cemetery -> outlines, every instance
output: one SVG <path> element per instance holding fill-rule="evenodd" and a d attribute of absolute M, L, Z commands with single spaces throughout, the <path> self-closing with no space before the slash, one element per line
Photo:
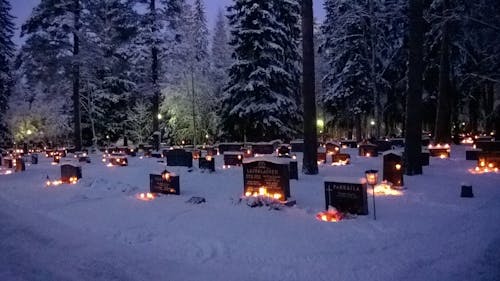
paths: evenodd
<path fill-rule="evenodd" d="M 24 1 L 0 0 L 0 281 L 154 281 L 356 281 L 360 280 L 449 281 L 500 281 L 500 1 L 338 0 L 37 0 Z"/>
<path fill-rule="evenodd" d="M 48 214 L 59 223 L 80 229 L 92 228 L 99 236 L 118 244 L 127 243 L 141 254 L 143 246 L 153 245 L 165 253 L 189 264 L 205 261 L 211 267 L 220 262 L 229 263 L 239 271 L 251 270 L 244 265 L 234 263 L 233 259 L 253 259 L 258 256 L 278 255 L 284 261 L 271 261 L 274 268 L 283 268 L 290 257 L 281 247 L 291 248 L 305 258 L 296 257 L 294 262 L 302 266 L 313 264 L 319 270 L 326 270 L 325 260 L 340 262 L 328 252 L 322 253 L 325 247 L 331 248 L 333 253 L 350 249 L 349 257 L 363 254 L 374 238 L 388 250 L 376 249 L 370 257 L 386 257 L 387 251 L 393 255 L 401 255 L 423 243 L 439 248 L 444 243 L 458 243 L 462 236 L 453 238 L 457 230 L 473 240 L 492 239 L 496 224 L 487 223 L 499 219 L 498 205 L 491 205 L 491 198 L 500 198 L 498 166 L 492 166 L 490 173 L 473 173 L 477 167 L 496 165 L 493 160 L 469 161 L 465 156 L 471 145 L 450 145 L 450 158 L 431 157 L 421 177 L 407 177 L 403 175 L 402 149 L 390 150 L 377 157 L 359 156 L 359 148 L 340 148 L 338 153 L 328 155 L 326 163 L 319 163 L 319 177 L 301 174 L 302 153 L 297 153 L 295 159 L 280 156 L 279 148 L 271 155 L 243 158 L 243 152 L 227 151 L 222 155 L 210 155 L 203 149 L 195 167 L 188 165 L 193 155 L 179 150 L 165 149 L 166 162 L 150 157 L 142 157 L 142 152 L 128 159 L 128 166 L 123 169 L 104 169 L 99 159 L 104 157 L 123 159 L 123 154 L 90 153 L 86 155 L 91 161 L 78 161 L 84 154 L 79 152 L 60 158 L 60 165 L 51 165 L 53 158 L 40 158 L 38 164 L 27 163 L 26 170 L 18 174 L 10 166 L 9 156 L 4 156 L 0 171 L 13 170 L 11 174 L 0 174 L 0 202 L 16 198 L 20 207 L 27 208 L 35 202 L 43 202 L 37 212 Z M 255 233 L 246 239 L 248 246 L 226 243 L 238 233 Z M 366 172 L 374 169 L 378 178 L 374 185 L 370 186 Z M 262 239 L 271 241 L 264 250 L 250 247 Z M 229 257 L 213 253 L 215 245 L 233 254 Z M 323 242 L 316 245 L 302 242 L 305 237 Z M 228 154 L 232 156 L 231 169 L 224 169 Z M 255 228 L 264 229 L 273 237 L 259 235 Z M 332 242 L 327 238 L 336 233 L 346 233 Z M 451 249 L 443 252 L 448 258 L 457 257 Z M 390 232 L 375 238 L 372 233 L 382 230 Z M 193 231 L 188 237 L 182 238 L 186 227 Z M 432 234 L 436 228 L 440 228 L 442 239 Z M 363 240 L 352 245 L 350 235 Z M 164 235 L 177 238 L 169 242 L 162 239 Z M 393 244 L 398 239 L 404 239 L 406 244 Z M 302 228 L 301 233 L 286 229 Z M 412 257 L 408 256 L 405 261 L 412 265 Z M 335 165 L 337 160 L 349 165 Z M 383 261 L 376 259 L 375 264 L 382 265 Z M 266 271 L 266 276 L 273 276 L 272 271 Z M 118 219 L 124 215 L 128 217 L 126 221 Z M 148 240 L 141 239 L 145 235 L 150 235 Z M 427 221 L 429 216 L 433 216 L 433 222 Z M 479 208 L 486 203 L 490 208 Z M 339 243 L 348 243 L 339 248 Z"/>

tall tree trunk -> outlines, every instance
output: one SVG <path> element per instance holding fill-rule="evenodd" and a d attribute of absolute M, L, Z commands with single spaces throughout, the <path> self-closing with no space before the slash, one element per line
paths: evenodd
<path fill-rule="evenodd" d="M 80 96 L 80 77 L 79 46 L 80 42 L 79 41 L 80 19 L 80 0 L 74 0 L 74 19 L 73 42 L 73 105 L 74 137 L 74 141 L 75 149 L 79 152 L 82 148 L 81 123 Z"/>
<path fill-rule="evenodd" d="M 423 83 L 423 39 L 424 33 L 423 10 L 423 5 L 421 0 L 409 0 L 409 52 L 408 75 L 408 91 L 406 103 L 405 138 L 405 175 L 415 175 L 422 174 L 421 155 L 422 127 L 422 118 L 421 114 Z"/>
<path fill-rule="evenodd" d="M 472 95 L 469 99 L 469 130 L 475 135 L 478 131 L 479 107 L 479 104 L 478 99 L 480 98 L 480 94 L 481 94 L 479 89 L 475 89 L 472 93 Z"/>
<path fill-rule="evenodd" d="M 486 104 L 485 109 L 486 120 L 485 121 L 485 133 L 489 133 L 493 130 L 494 124 L 494 102 L 495 104 L 494 95 L 494 88 L 492 84 L 491 83 L 487 83 L 484 87 Z"/>
<path fill-rule="evenodd" d="M 356 140 L 358 143 L 363 139 L 362 134 L 362 121 L 361 116 L 357 115 L 355 117 L 355 126 L 356 136 Z"/>
<path fill-rule="evenodd" d="M 435 143 L 449 143 L 451 140 L 451 116 L 452 96 L 450 82 L 450 68 L 449 49 L 450 41 L 449 34 L 449 24 L 447 19 L 449 4 L 447 0 L 445 0 L 443 4 L 443 16 L 446 20 L 443 24 L 440 60 L 439 79 L 439 95 L 438 99 L 435 132 Z"/>
<path fill-rule="evenodd" d="M 317 146 L 316 115 L 315 78 L 314 52 L 313 31 L 313 4 L 312 0 L 302 0 L 302 25 L 303 47 L 303 79 L 302 92 L 304 104 L 304 145 L 303 172 L 306 174 L 318 174 L 317 155 Z"/>
<path fill-rule="evenodd" d="M 374 134 L 376 138 L 379 138 L 381 133 L 381 124 L 382 124 L 380 95 L 377 89 L 376 80 L 377 80 L 375 67 L 376 61 L 376 49 L 375 47 L 376 43 L 375 34 L 376 32 L 374 24 L 375 21 L 374 6 L 373 0 L 369 0 L 370 27 L 370 43 L 371 49 L 370 68 L 370 72 L 371 78 L 370 82 L 373 98 L 374 115 L 375 125 L 375 130 Z"/>
<path fill-rule="evenodd" d="M 160 90 L 158 84 L 158 74 L 159 70 L 158 57 L 158 52 L 156 38 L 153 41 L 151 53 L 152 57 L 151 72 L 151 79 L 153 90 L 152 106 L 153 124 L 153 143 L 154 149 L 158 151 L 160 146 L 159 117 Z M 155 0 L 150 0 L 150 12 L 152 13 L 151 22 L 151 30 L 155 38 L 156 31 L 156 5 Z"/>
<path fill-rule="evenodd" d="M 192 143 L 194 147 L 195 150 L 196 148 L 197 142 L 196 133 L 197 135 L 196 116 L 196 99 L 195 88 L 194 69 L 192 65 L 191 68 L 191 80 L 192 100 L 192 114 L 193 128 Z"/>

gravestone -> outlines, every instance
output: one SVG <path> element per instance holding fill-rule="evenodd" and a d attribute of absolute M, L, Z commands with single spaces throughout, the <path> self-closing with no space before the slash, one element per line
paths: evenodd
<path fill-rule="evenodd" d="M 71 178 L 75 178 L 78 180 L 82 178 L 82 170 L 80 166 L 78 166 L 70 164 L 64 164 L 62 165 L 61 166 L 61 181 L 64 183 L 71 183 Z"/>
<path fill-rule="evenodd" d="M 60 162 L 61 157 L 60 155 L 56 153 L 55 155 L 54 153 L 53 159 L 53 163 L 59 164 Z"/>
<path fill-rule="evenodd" d="M 17 158 L 12 161 L 15 163 L 15 172 L 20 172 L 25 171 L 26 168 L 24 160 L 22 157 Z"/>
<path fill-rule="evenodd" d="M 248 148 L 241 148 L 241 153 L 243 153 L 243 158 L 250 158 L 254 157 L 254 154 L 252 149 Z"/>
<path fill-rule="evenodd" d="M 378 140 L 376 141 L 377 151 L 384 152 L 392 149 L 392 145 L 390 141 L 388 140 Z"/>
<path fill-rule="evenodd" d="M 3 166 L 5 166 L 5 167 L 10 169 L 13 168 L 14 162 L 12 157 L 8 156 L 3 158 Z"/>
<path fill-rule="evenodd" d="M 290 153 L 291 151 L 289 146 L 287 145 L 282 145 L 277 149 L 278 157 L 290 157 Z"/>
<path fill-rule="evenodd" d="M 484 152 L 484 151 L 479 153 L 478 158 L 478 167 L 495 168 L 500 168 L 500 151 L 498 152 Z"/>
<path fill-rule="evenodd" d="M 332 163 L 340 164 L 344 164 L 345 165 L 350 164 L 350 154 L 344 153 L 340 153 L 332 155 Z"/>
<path fill-rule="evenodd" d="M 45 152 L 45 156 L 48 158 L 50 158 L 54 156 L 54 151 L 51 149 L 46 149 Z"/>
<path fill-rule="evenodd" d="M 55 152 L 60 156 L 64 158 L 65 156 L 66 158 L 67 153 L 66 155 L 66 150 L 64 149 L 60 149 Z"/>
<path fill-rule="evenodd" d="M 226 151 L 223 156 L 224 160 L 224 165 L 229 166 L 241 166 L 243 162 L 244 157 L 242 152 L 236 152 Z"/>
<path fill-rule="evenodd" d="M 201 158 L 201 151 L 197 149 L 195 149 L 191 151 L 192 156 L 193 160 L 196 160 Z"/>
<path fill-rule="evenodd" d="M 272 160 L 262 160 L 258 158 L 244 160 L 243 168 L 244 188 L 244 194 L 251 193 L 249 194 L 259 193 L 261 188 L 265 188 L 267 193 L 272 196 L 276 194 L 281 195 L 280 200 L 284 201 L 290 197 L 290 164 L 286 161 L 278 159 Z"/>
<path fill-rule="evenodd" d="M 34 165 L 38 164 L 38 154 L 32 154 L 31 157 L 31 164 L 35 164 Z"/>
<path fill-rule="evenodd" d="M 378 157 L 378 153 L 377 146 L 372 144 L 363 144 L 359 145 L 359 156 L 368 157 Z"/>
<path fill-rule="evenodd" d="M 404 147 L 405 145 L 405 139 L 403 138 L 392 138 L 389 140 L 391 144 L 391 146 L 398 147 Z"/>
<path fill-rule="evenodd" d="M 239 152 L 243 146 L 243 144 L 241 143 L 220 143 L 218 146 L 218 150 L 220 154 L 224 154 L 226 152 Z"/>
<path fill-rule="evenodd" d="M 109 158 L 109 162 L 114 166 L 128 166 L 128 160 L 125 154 L 119 153 L 113 153 Z"/>
<path fill-rule="evenodd" d="M 185 149 L 175 149 L 171 150 L 165 150 L 164 153 L 167 159 L 167 166 L 181 166 L 191 168 L 193 165 L 193 160 L 192 153 L 184 150 Z"/>
<path fill-rule="evenodd" d="M 266 155 L 273 154 L 274 152 L 274 147 L 272 143 L 255 143 L 253 144 L 252 145 L 252 152 L 255 154 Z"/>
<path fill-rule="evenodd" d="M 294 140 L 290 142 L 291 147 L 291 151 L 294 152 L 303 152 L 304 150 L 304 144 L 303 140 Z"/>
<path fill-rule="evenodd" d="M 391 183 L 395 186 L 400 187 L 404 185 L 404 170 L 402 156 L 395 154 L 396 153 L 388 152 L 383 157 L 383 179 Z"/>
<path fill-rule="evenodd" d="M 340 145 L 334 144 L 336 143 L 328 142 L 325 145 L 326 151 L 329 155 L 340 153 Z"/>
<path fill-rule="evenodd" d="M 481 150 L 486 152 L 493 151 L 500 151 L 500 141 L 477 141 L 475 144 L 477 149 L 481 149 Z"/>
<path fill-rule="evenodd" d="M 298 180 L 298 162 L 294 160 L 291 160 L 289 164 L 289 175 L 290 179 L 293 179 Z"/>
<path fill-rule="evenodd" d="M 320 163 L 326 163 L 327 161 L 327 153 L 325 148 L 323 147 L 319 147 L 317 150 L 317 162 Z"/>
<path fill-rule="evenodd" d="M 429 150 L 430 157 L 442 157 L 449 158 L 450 156 L 450 147 L 448 146 L 440 146 L 442 145 L 435 146 L 429 145 L 428 148 L 428 152 Z"/>
<path fill-rule="evenodd" d="M 208 155 L 205 157 L 201 157 L 198 159 L 199 163 L 199 169 L 208 170 L 211 172 L 215 172 L 215 157 Z"/>
<path fill-rule="evenodd" d="M 204 148 L 206 149 L 206 155 L 215 156 L 219 153 L 218 152 L 216 148 L 214 147 L 208 147 Z"/>
<path fill-rule="evenodd" d="M 328 210 L 328 206 L 332 206 L 341 212 L 362 215 L 368 215 L 367 190 L 366 183 L 358 178 L 345 178 L 337 177 L 335 178 L 326 178 L 324 183 L 325 189 L 325 209 Z"/>
<path fill-rule="evenodd" d="M 92 163 L 91 162 L 91 160 L 87 153 L 88 152 L 75 152 L 75 155 L 78 160 L 78 162 Z"/>
<path fill-rule="evenodd" d="M 150 174 L 150 192 L 153 193 L 171 194 L 176 195 L 180 195 L 180 185 L 179 176 L 170 174 L 168 180 L 163 179 L 162 175 Z"/>
<path fill-rule="evenodd" d="M 340 143 L 342 148 L 357 148 L 358 146 L 358 145 L 357 141 L 353 140 L 342 140 Z"/>
<path fill-rule="evenodd" d="M 479 153 L 483 150 L 479 149 L 472 149 L 470 150 L 466 150 L 466 160 L 475 160 L 477 161 L 479 157 Z"/>

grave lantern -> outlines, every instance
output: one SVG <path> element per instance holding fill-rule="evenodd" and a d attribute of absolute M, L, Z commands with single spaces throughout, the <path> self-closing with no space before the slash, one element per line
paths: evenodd
<path fill-rule="evenodd" d="M 365 170 L 365 175 L 367 182 L 367 184 L 372 186 L 373 203 L 374 215 L 374 220 L 376 220 L 376 216 L 375 197 L 375 185 L 377 184 L 378 180 L 378 171 L 376 170 L 367 170 L 366 172 Z"/>

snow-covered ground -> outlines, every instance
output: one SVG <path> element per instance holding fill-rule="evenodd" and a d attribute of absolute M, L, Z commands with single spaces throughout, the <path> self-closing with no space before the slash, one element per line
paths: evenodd
<path fill-rule="evenodd" d="M 298 201 L 296 206 L 278 211 L 265 208 L 251 208 L 237 201 L 243 192 L 242 168 L 222 169 L 222 155 L 216 158 L 217 172 L 212 174 L 180 167 L 169 167 L 170 171 L 180 174 L 181 196 L 163 196 L 148 202 L 137 200 L 136 193 L 149 191 L 149 173 L 159 173 L 164 166 L 155 159 L 129 158 L 129 167 L 106 167 L 95 154 L 92 164 L 82 164 L 84 178 L 75 185 L 44 187 L 46 177 L 59 178 L 61 167 L 50 165 L 50 159 L 40 158 L 41 164 L 28 166 L 26 172 L 0 176 L 0 280 L 253 280 L 500 280 L 500 174 L 471 175 L 467 170 L 475 166 L 475 161 L 465 161 L 465 146 L 453 146 L 451 159 L 431 158 L 431 165 L 424 168 L 424 176 L 405 177 L 406 189 L 401 196 L 377 196 L 377 221 L 370 215 L 334 223 L 319 222 L 315 218 L 316 213 L 324 209 L 324 177 L 341 176 L 363 177 L 366 169 L 382 169 L 382 158 L 360 158 L 355 149 L 346 149 L 351 155 L 352 165 L 340 167 L 322 165 L 318 176 L 299 175 L 299 181 L 291 180 L 291 194 Z M 462 181 L 473 185 L 474 198 L 460 198 L 460 188 Z M 193 196 L 204 196 L 208 202 L 197 206 L 185 202 Z M 372 202 L 369 194 L 369 209 L 371 213 Z"/>

